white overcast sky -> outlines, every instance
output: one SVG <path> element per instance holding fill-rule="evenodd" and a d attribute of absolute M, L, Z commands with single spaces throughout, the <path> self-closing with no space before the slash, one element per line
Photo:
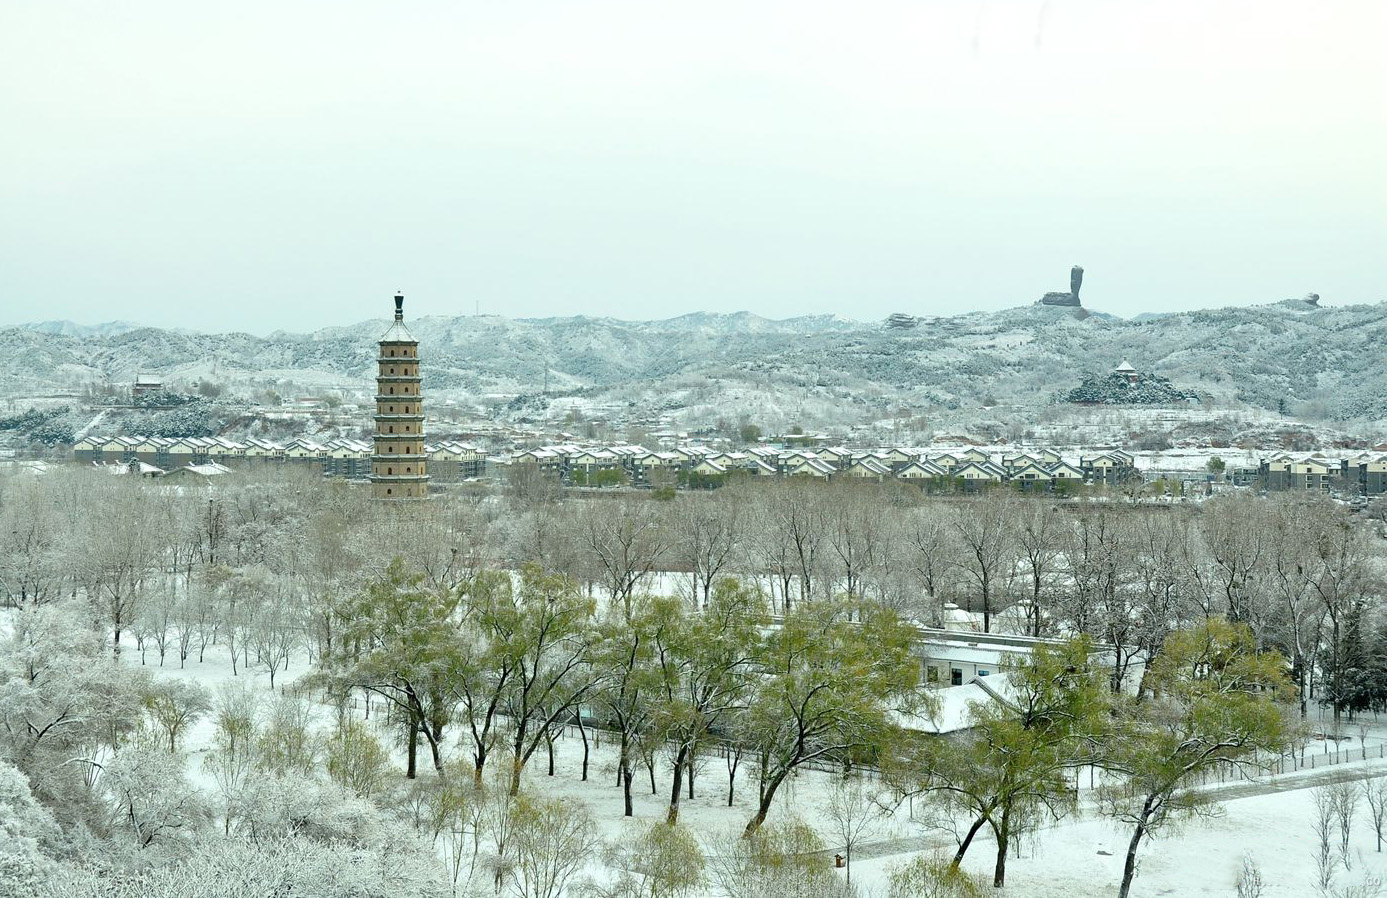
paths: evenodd
<path fill-rule="evenodd" d="M 669 316 L 699 310 L 878 318 L 894 311 L 930 314 L 1021 305 L 1067 286 L 1070 264 L 1086 266 L 1085 304 L 1118 314 L 1271 301 L 1316 290 L 1332 304 L 1383 301 L 1387 234 L 1387 2 L 976 0 L 889 2 L 468 2 L 0 0 L 0 325 L 61 317 L 88 323 L 116 319 L 211 330 L 303 330 L 388 315 L 393 290 L 405 290 L 410 314 Z"/>

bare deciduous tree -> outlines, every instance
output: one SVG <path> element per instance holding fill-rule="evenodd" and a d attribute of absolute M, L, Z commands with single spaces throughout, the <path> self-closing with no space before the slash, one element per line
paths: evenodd
<path fill-rule="evenodd" d="M 644 498 L 624 498 L 617 500 L 591 500 L 581 503 L 577 515 L 578 532 L 600 581 L 614 602 L 629 604 L 639 584 L 654 571 L 663 560 L 669 545 L 669 529 L 663 517 L 663 505 Z"/>
<path fill-rule="evenodd" d="M 1311 828 L 1314 836 L 1315 854 L 1316 886 L 1322 892 L 1327 892 L 1332 885 L 1335 873 L 1334 856 L 1335 812 L 1333 796 L 1326 787 L 1319 787 L 1311 791 L 1314 801 L 1314 815 L 1311 821 Z"/>
<path fill-rule="evenodd" d="M 990 632 L 996 593 L 1013 568 L 1016 548 L 1013 531 L 1013 520 L 1016 500 L 1006 493 L 996 491 L 954 507 L 952 526 L 955 542 L 954 563 L 974 589 L 983 617 L 983 632 Z"/>
<path fill-rule="evenodd" d="M 1047 615 L 1050 582 L 1057 571 L 1057 561 L 1063 548 L 1063 532 L 1066 522 L 1058 513 L 1058 506 L 1051 502 L 1037 499 L 1019 505 L 1015 523 L 1015 540 L 1018 552 L 1025 568 L 1030 587 L 1026 612 L 1030 635 L 1038 637 L 1042 635 Z"/>
<path fill-rule="evenodd" d="M 861 776 L 850 776 L 835 780 L 824 809 L 839 844 L 843 846 L 846 865 L 846 881 L 851 883 L 851 865 L 854 848 L 880 831 L 885 824 L 885 813 L 875 791 L 868 787 Z"/>
<path fill-rule="evenodd" d="M 1383 832 L 1387 825 L 1387 777 L 1377 776 L 1362 782 L 1363 795 L 1369 809 L 1369 813 L 1376 838 L 1377 852 L 1382 852 Z"/>
<path fill-rule="evenodd" d="M 692 578 L 692 596 L 695 604 L 708 605 L 714 583 L 730 571 L 740 548 L 743 518 L 741 496 L 731 489 L 722 489 L 707 495 L 686 495 L 677 500 L 671 524 L 671 555 L 688 567 Z"/>

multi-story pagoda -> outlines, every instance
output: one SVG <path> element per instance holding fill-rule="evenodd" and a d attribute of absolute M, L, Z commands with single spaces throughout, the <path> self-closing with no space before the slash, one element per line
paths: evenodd
<path fill-rule="evenodd" d="M 423 499 L 428 497 L 428 480 L 424 442 L 424 421 L 418 351 L 418 342 L 405 326 L 403 320 L 403 295 L 396 294 L 394 320 L 379 342 L 374 448 L 371 463 L 372 496 L 379 499 Z"/>

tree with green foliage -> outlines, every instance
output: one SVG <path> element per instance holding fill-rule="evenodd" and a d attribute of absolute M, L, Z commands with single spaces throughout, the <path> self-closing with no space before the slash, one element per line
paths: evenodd
<path fill-rule="evenodd" d="M 671 754 L 672 778 L 667 824 L 673 825 L 677 820 L 684 775 L 692 776 L 692 765 L 702 744 L 730 713 L 747 705 L 755 673 L 754 661 L 767 620 L 762 594 L 729 578 L 717 583 L 703 613 L 687 614 L 681 601 L 673 598 L 656 600 L 654 612 L 666 624 L 652 629 L 655 696 L 653 730 Z"/>
<path fill-rule="evenodd" d="M 546 573 L 534 566 L 524 568 L 518 591 L 497 591 L 494 613 L 497 628 L 493 632 L 502 637 L 501 649 L 514 670 L 509 687 L 501 693 L 501 709 L 509 719 L 512 762 L 510 792 L 517 795 L 524 766 L 541 746 L 549 744 L 554 729 L 571 717 L 595 683 L 586 670 L 593 643 L 595 602 L 581 593 L 576 583 L 566 576 Z"/>
<path fill-rule="evenodd" d="M 951 863 L 957 868 L 978 832 L 987 824 L 996 838 L 996 857 L 993 882 L 998 889 L 1005 884 L 1006 858 L 1013 839 L 1046 818 L 1057 820 L 1072 809 L 1077 798 L 1066 772 L 1084 758 L 1091 759 L 1107 728 L 1109 703 L 1105 673 L 1091 662 L 1091 641 L 1080 636 L 1059 646 L 1037 645 L 1028 657 L 1006 660 L 996 681 L 1001 697 L 995 702 L 974 704 L 970 712 L 971 727 L 960 740 L 931 740 L 922 744 L 909 769 L 920 779 L 917 789 L 934 793 L 950 811 L 966 813 L 971 820 Z"/>
<path fill-rule="evenodd" d="M 448 696 L 448 684 L 456 680 L 463 658 L 463 648 L 453 619 L 458 606 L 458 595 L 423 588 L 423 575 L 407 573 L 399 558 L 390 563 L 383 577 L 369 584 L 364 591 L 340 601 L 334 612 L 342 626 L 330 652 L 322 657 L 320 675 L 329 688 L 365 690 L 386 699 L 403 715 L 407 747 L 407 777 L 413 779 L 417 772 L 417 747 L 421 734 L 429 745 L 435 770 L 442 771 L 444 731 L 453 702 Z"/>
<path fill-rule="evenodd" d="M 502 702 L 519 668 L 519 661 L 513 645 L 518 626 L 512 579 L 507 572 L 481 570 L 459 588 L 469 638 L 462 639 L 460 663 L 445 688 L 456 703 L 456 708 L 471 744 L 474 789 L 482 787 L 485 768 L 499 737 Z"/>
<path fill-rule="evenodd" d="M 175 678 L 152 681 L 143 696 L 143 704 L 151 722 L 161 729 L 168 740 L 168 748 L 171 753 L 176 752 L 178 736 L 212 709 L 211 696 L 206 689 L 194 682 Z"/>
<path fill-rule="evenodd" d="M 634 816 L 632 791 L 633 769 L 639 742 L 647 736 L 654 708 L 651 700 L 657 696 L 658 680 L 653 660 L 657 641 L 655 631 L 662 628 L 677 629 L 680 625 L 677 608 L 672 613 L 668 606 L 677 600 L 657 600 L 643 593 L 632 596 L 629 601 L 609 604 L 597 626 L 597 636 L 589 661 L 596 686 L 594 694 L 605 716 L 618 735 L 617 781 L 623 792 L 623 812 L 626 817 Z"/>
<path fill-rule="evenodd" d="M 589 477 L 589 485 L 597 488 L 623 486 L 627 479 L 625 472 L 619 468 L 610 468 L 596 471 Z"/>
<path fill-rule="evenodd" d="M 834 598 L 806 603 L 785 618 L 782 626 L 768 635 L 757 662 L 758 679 L 747 716 L 747 731 L 753 739 L 752 750 L 759 763 L 758 808 L 744 829 L 747 836 L 753 835 L 765 821 L 778 790 L 790 776 L 807 763 L 824 759 L 845 765 L 874 759 L 898 738 L 900 730 L 891 713 L 896 708 L 914 707 L 920 697 L 916 689 L 920 666 L 912 650 L 916 632 L 892 610 L 875 603 Z"/>
<path fill-rule="evenodd" d="M 980 878 L 966 873 L 943 857 L 933 858 L 920 854 L 909 862 L 890 871 L 887 898 L 982 898 L 985 888 Z"/>
<path fill-rule="evenodd" d="M 1136 869 L 1136 857 L 1143 839 L 1160 831 L 1171 819 L 1210 808 L 1210 798 L 1196 789 L 1205 774 L 1220 767 L 1255 768 L 1270 754 L 1282 753 L 1298 735 L 1283 704 L 1292 697 L 1281 654 L 1258 651 L 1252 631 L 1246 626 L 1211 617 L 1188 630 L 1171 633 L 1147 674 L 1149 693 L 1143 700 L 1127 702 L 1120 715 L 1114 737 L 1109 741 L 1102 763 L 1122 775 L 1120 781 L 1100 793 L 1105 814 L 1132 827 L 1118 898 L 1127 898 Z"/>
<path fill-rule="evenodd" d="M 560 898 L 571 893 L 567 885 L 588 864 L 591 855 L 600 843 L 595 823 L 583 803 L 529 795 L 513 796 L 513 830 L 506 855 L 508 879 L 517 898 Z"/>
<path fill-rule="evenodd" d="M 608 885 L 593 884 L 591 888 L 594 898 L 691 898 L 704 881 L 705 858 L 698 838 L 684 827 L 657 821 L 653 823 L 633 841 L 623 839 L 607 846 L 603 853 L 603 861 L 608 868 L 616 872 L 616 878 Z"/>
<path fill-rule="evenodd" d="M 328 775 L 333 781 L 360 797 L 369 800 L 381 790 L 390 767 L 389 754 L 365 722 L 347 718 L 325 744 L 326 766 Z"/>

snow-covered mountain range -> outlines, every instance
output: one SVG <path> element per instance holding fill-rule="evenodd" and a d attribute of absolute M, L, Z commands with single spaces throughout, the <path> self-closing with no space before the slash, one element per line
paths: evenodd
<path fill-rule="evenodd" d="M 1084 373 L 1109 371 L 1124 360 L 1216 402 L 1286 411 L 1323 420 L 1380 424 L 1387 419 L 1387 303 L 1334 308 L 1289 300 L 1264 306 L 1202 310 L 1125 320 L 1083 309 L 1036 306 L 922 319 L 912 330 L 821 315 L 773 321 L 750 314 L 696 313 L 654 322 L 583 317 L 508 320 L 497 316 L 425 317 L 408 322 L 421 343 L 427 386 L 433 396 L 542 414 L 553 402 L 571 400 L 684 415 L 735 409 L 740 416 L 766 420 L 883 417 L 901 410 L 964 409 L 992 405 L 1043 407 L 1080 383 Z M 382 319 L 303 334 L 199 334 L 152 328 L 55 326 L 51 323 L 0 330 L 0 392 L 11 395 L 103 382 L 128 383 L 139 372 L 159 373 L 169 382 L 209 379 L 230 387 L 288 385 L 368 392 Z"/>

